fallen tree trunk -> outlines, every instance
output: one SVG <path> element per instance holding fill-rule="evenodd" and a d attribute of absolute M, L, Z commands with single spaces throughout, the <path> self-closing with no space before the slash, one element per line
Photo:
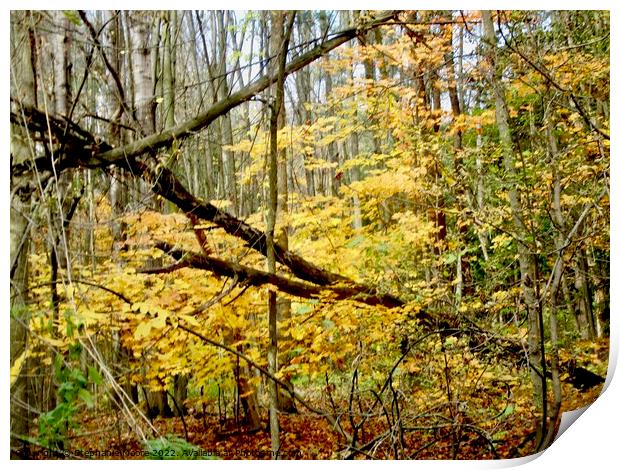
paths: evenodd
<path fill-rule="evenodd" d="M 245 222 L 218 208 L 209 202 L 200 200 L 189 193 L 175 175 L 167 167 L 154 170 L 147 164 L 139 162 L 132 166 L 132 170 L 152 185 L 152 191 L 172 202 L 180 209 L 186 213 L 214 223 L 223 229 L 229 234 L 243 240 L 248 247 L 266 256 L 267 252 L 267 242 L 265 233 L 251 226 Z M 341 282 L 353 282 L 344 276 L 324 270 L 278 244 L 274 244 L 274 248 L 277 261 L 290 269 L 293 274 L 299 278 L 320 285 L 328 285 Z"/>
<path fill-rule="evenodd" d="M 288 278 L 284 276 L 263 271 L 234 262 L 178 249 L 167 243 L 160 241 L 154 246 L 166 253 L 178 262 L 170 267 L 141 270 L 145 273 L 154 273 L 169 272 L 176 269 L 187 267 L 209 271 L 221 276 L 235 278 L 239 283 L 259 287 L 269 284 L 288 294 L 303 298 L 318 298 L 333 295 L 334 300 L 340 300 L 351 299 L 371 306 L 380 305 L 390 308 L 398 307 L 404 305 L 403 301 L 392 295 L 379 293 L 375 288 L 350 281 L 326 286 L 317 285 Z"/>

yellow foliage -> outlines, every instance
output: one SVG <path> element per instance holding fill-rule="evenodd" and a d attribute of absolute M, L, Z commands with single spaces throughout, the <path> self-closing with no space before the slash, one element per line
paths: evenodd
<path fill-rule="evenodd" d="M 12 387 L 19 376 L 23 365 L 27 357 L 28 350 L 24 350 L 20 355 L 20 356 L 16 358 L 13 364 L 10 369 L 10 384 Z"/>

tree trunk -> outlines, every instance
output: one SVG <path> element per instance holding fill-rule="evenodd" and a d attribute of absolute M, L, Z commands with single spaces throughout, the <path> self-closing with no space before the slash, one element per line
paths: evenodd
<path fill-rule="evenodd" d="M 329 169 L 325 172 L 326 182 L 325 187 L 326 195 L 337 196 L 339 191 L 340 183 L 340 179 L 336 178 L 336 171 L 339 161 L 337 149 L 335 142 L 330 142 L 327 147 L 327 160 L 331 165 Z M 331 73 L 328 69 L 324 74 L 325 92 L 325 101 L 329 100 L 332 93 L 333 86 Z M 327 37 L 329 26 L 326 12 L 322 10 L 319 15 L 320 26 L 323 37 Z M 329 60 L 328 56 L 326 55 L 324 60 L 327 61 Z"/>
<path fill-rule="evenodd" d="M 550 154 L 552 158 L 553 188 L 552 198 L 553 204 L 553 218 L 558 230 L 555 242 L 558 257 L 552 279 L 548 295 L 550 300 L 550 346 L 549 357 L 552 379 L 553 402 L 549 413 L 550 419 L 550 425 L 541 447 L 545 448 L 550 445 L 555 434 L 555 430 L 559 423 L 562 400 L 562 392 L 560 380 L 559 361 L 558 349 L 559 345 L 558 322 L 558 300 L 564 269 L 563 249 L 565 244 L 563 233 L 565 226 L 561 206 L 561 180 L 557 164 L 558 153 L 557 142 L 553 132 L 554 124 L 549 118 L 546 130 Z"/>
<path fill-rule="evenodd" d="M 29 458 L 29 445 L 21 438 L 28 436 L 32 417 L 29 408 L 30 403 L 27 374 L 28 361 L 27 356 L 28 352 L 29 314 L 26 304 L 28 287 L 28 255 L 30 243 L 30 229 L 28 220 L 31 212 L 30 195 L 15 191 L 15 187 L 22 183 L 11 176 L 10 235 L 10 283 L 11 301 L 10 324 L 10 364 L 13 368 L 19 360 L 22 364 L 16 379 L 12 380 L 10 391 L 11 399 L 10 408 L 11 458 L 24 459 Z M 36 105 L 35 82 L 32 58 L 31 42 L 32 32 L 30 28 L 31 20 L 31 13 L 24 11 L 11 13 L 11 50 L 12 54 L 11 95 L 17 98 L 17 106 Z M 31 158 L 25 122 L 23 126 L 11 125 L 11 159 L 13 164 L 25 162 Z"/>
<path fill-rule="evenodd" d="M 298 98 L 297 107 L 297 111 L 300 127 L 309 126 L 312 122 L 313 117 L 311 112 L 305 105 L 311 102 L 311 94 L 312 90 L 311 81 L 310 70 L 304 68 L 295 75 L 295 81 Z M 311 38 L 311 21 L 309 17 L 310 12 L 298 12 L 296 16 L 297 20 L 296 22 L 299 36 L 302 44 L 308 44 Z M 315 179 L 315 170 L 309 167 L 311 155 L 304 153 L 303 160 L 304 171 L 306 191 L 306 195 L 312 197 L 316 196 Z"/>
<path fill-rule="evenodd" d="M 153 63 L 151 53 L 151 42 L 149 38 L 151 21 L 151 15 L 147 12 L 137 11 L 130 14 L 129 19 L 132 44 L 132 55 L 135 111 L 141 134 L 146 135 L 155 133 L 155 107 L 154 92 Z M 165 390 L 146 391 L 150 418 L 158 416 L 171 416 L 172 412 L 168 403 L 167 395 Z M 140 194 L 144 194 L 147 190 L 140 187 Z M 155 267 L 157 263 L 153 260 L 150 266 Z"/>
<path fill-rule="evenodd" d="M 278 191 L 278 117 L 282 103 L 283 89 L 283 80 L 279 76 L 275 89 L 269 93 L 270 109 L 270 138 L 268 168 L 268 182 L 269 194 L 267 202 L 267 221 L 266 225 L 267 257 L 268 272 L 275 274 L 276 264 L 274 246 L 274 235 L 277 213 Z M 268 327 L 269 333 L 268 362 L 268 371 L 274 376 L 277 372 L 277 342 L 278 338 L 277 319 L 277 298 L 275 290 L 268 290 Z M 269 381 L 268 393 L 269 397 L 269 425 L 271 440 L 272 459 L 277 459 L 280 447 L 278 408 L 278 396 L 277 383 Z M 284 18 L 281 12 L 272 12 L 272 32 L 271 53 L 278 50 L 278 65 L 281 61 L 283 38 L 283 26 Z M 273 66 L 272 73 L 277 73 L 280 69 Z"/>
<path fill-rule="evenodd" d="M 524 215 L 520 195 L 517 189 L 518 176 L 515 169 L 512 137 L 510 129 L 504 87 L 501 81 L 502 71 L 496 63 L 496 38 L 490 11 L 483 11 L 484 40 L 486 44 L 486 53 L 489 66 L 487 73 L 488 81 L 491 86 L 495 100 L 496 123 L 498 128 L 503 160 L 506 173 L 510 185 L 508 193 L 515 233 L 518 238 L 517 243 L 519 265 L 521 276 L 521 289 L 527 313 L 528 325 L 528 354 L 534 393 L 534 403 L 541 411 L 540 427 L 537 441 L 539 446 L 546 429 L 546 382 L 543 378 L 545 374 L 544 353 L 541 346 L 541 333 L 542 329 L 541 318 L 534 285 L 537 281 L 534 258 L 530 248 L 525 241 L 528 236 L 528 231 L 524 221 Z"/>

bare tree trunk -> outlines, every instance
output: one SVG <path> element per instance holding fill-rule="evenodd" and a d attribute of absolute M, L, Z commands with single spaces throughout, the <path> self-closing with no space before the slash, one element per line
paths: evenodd
<path fill-rule="evenodd" d="M 136 118 L 141 127 L 140 132 L 141 135 L 148 135 L 155 132 L 155 111 L 153 69 L 151 54 L 150 27 L 150 14 L 147 12 L 132 12 L 129 16 L 129 22 L 131 37 L 133 76 Z"/>
<path fill-rule="evenodd" d="M 236 215 L 238 211 L 237 188 L 235 174 L 235 152 L 226 147 L 233 145 L 233 132 L 231 114 L 227 113 L 220 118 L 222 151 L 222 166 L 221 170 L 223 187 L 223 197 L 230 202 L 230 212 Z M 221 10 L 213 12 L 215 19 L 213 23 L 214 32 L 214 45 L 216 38 L 218 43 L 217 56 L 217 63 L 220 66 L 215 68 L 217 76 L 212 78 L 215 82 L 215 95 L 221 100 L 225 99 L 230 95 L 229 77 L 226 63 L 228 54 L 227 48 L 228 38 L 228 29 L 230 25 L 230 12 Z"/>
<path fill-rule="evenodd" d="M 447 51 L 444 55 L 446 66 L 446 74 L 448 81 L 447 86 L 453 119 L 456 120 L 461 114 L 461 106 L 457 92 L 454 65 L 454 56 L 452 48 L 453 42 L 452 26 L 448 24 L 447 39 Z M 458 223 L 459 231 L 459 244 L 457 248 L 456 271 L 455 302 L 455 311 L 459 312 L 464 289 L 464 279 L 469 270 L 469 263 L 466 254 L 460 247 L 466 244 L 467 228 L 467 224 L 462 224 Z M 457 129 L 454 138 L 454 164 L 457 177 L 465 176 L 465 171 L 463 167 L 463 154 L 461 130 Z M 456 191 L 465 194 L 465 200 L 472 200 L 471 191 L 467 185 L 463 185 L 462 189 Z M 466 208 L 460 207 L 459 212 L 464 213 Z M 439 102 L 439 113 L 442 105 Z"/>
<path fill-rule="evenodd" d="M 128 14 L 128 26 L 130 31 L 132 72 L 134 93 L 134 104 L 136 119 L 139 128 L 137 137 L 153 134 L 156 128 L 155 119 L 156 102 L 154 94 L 155 90 L 155 83 L 153 75 L 155 71 L 152 54 L 153 46 L 151 39 L 151 32 L 152 16 L 150 11 L 135 11 Z M 143 183 L 138 182 L 138 193 L 141 201 L 146 198 L 147 190 Z"/>
<path fill-rule="evenodd" d="M 192 38 L 196 38 L 196 43 L 193 49 L 193 54 L 196 68 L 197 80 L 199 84 L 200 100 L 199 110 L 202 108 L 204 103 L 209 103 L 216 100 L 212 96 L 211 88 L 209 86 L 203 91 L 203 80 L 202 76 L 199 72 L 198 59 L 198 37 L 200 38 L 200 45 L 203 52 L 203 58 L 207 66 L 207 70 L 209 70 L 209 62 L 208 51 L 201 18 L 196 11 L 194 16 L 190 15 L 189 27 Z M 204 195 L 207 199 L 215 197 L 215 182 L 213 178 L 213 156 L 217 148 L 217 142 L 212 137 L 209 131 L 207 135 L 206 151 L 204 157 L 204 166 L 205 170 L 203 175 L 205 188 Z M 198 27 L 198 36 L 194 25 L 194 20 Z M 215 121 L 212 126 L 216 126 L 219 122 Z"/>
<path fill-rule="evenodd" d="M 173 127 L 176 122 L 175 116 L 176 102 L 175 90 L 176 64 L 176 40 L 178 23 L 177 10 L 163 12 L 164 25 L 163 40 L 163 61 L 162 80 L 164 127 L 169 128 Z M 184 403 L 187 397 L 187 391 L 188 379 L 184 374 L 174 375 L 173 382 L 174 391 L 173 394 L 176 405 L 173 409 L 174 414 L 178 416 L 184 414 L 186 409 Z M 170 151 L 173 154 L 172 158 L 177 158 L 173 155 L 179 151 L 177 146 L 174 144 Z M 189 181 L 190 175 L 187 175 Z"/>
<path fill-rule="evenodd" d="M 505 96 L 504 86 L 501 81 L 502 72 L 496 63 L 496 38 L 490 11 L 483 11 L 482 14 L 487 57 L 489 64 L 487 76 L 495 97 L 496 117 L 496 123 L 498 127 L 504 165 L 507 177 L 510 181 L 510 188 L 508 192 L 510 206 L 515 229 L 521 278 L 521 287 L 527 313 L 528 323 L 528 354 L 534 393 L 534 403 L 541 410 L 540 427 L 537 439 L 537 446 L 541 445 L 546 429 L 547 408 L 546 403 L 546 388 L 544 354 L 542 343 L 542 328 L 540 312 L 534 285 L 537 280 L 533 255 L 524 240 L 528 233 L 524 220 L 523 208 L 517 186 L 517 173 L 515 169 L 512 138 L 509 126 L 508 111 Z"/>
<path fill-rule="evenodd" d="M 284 174 L 280 176 L 280 185 L 286 190 L 285 185 L 287 180 L 286 163 L 281 167 L 278 161 L 278 132 L 280 115 L 284 110 L 284 71 L 290 36 L 294 19 L 294 12 L 273 12 L 272 17 L 272 52 L 277 52 L 277 68 L 273 67 L 273 74 L 277 73 L 277 79 L 274 96 L 271 100 L 269 160 L 268 170 L 269 192 L 266 235 L 267 239 L 267 255 L 268 269 L 270 273 L 275 273 L 276 265 L 274 245 L 274 236 L 279 197 L 278 168 L 284 169 Z M 268 364 L 270 373 L 276 376 L 278 369 L 278 352 L 277 348 L 278 336 L 277 322 L 278 318 L 278 301 L 275 291 L 269 290 L 269 337 Z M 280 448 L 279 423 L 278 416 L 278 387 L 274 381 L 269 381 L 270 410 L 269 417 L 271 440 L 272 458 L 278 459 Z M 284 29 L 285 15 L 288 22 L 286 33 Z M 281 306 L 281 310 L 287 307 L 290 315 L 290 304 Z M 286 197 L 285 193 L 280 197 Z"/>
<path fill-rule="evenodd" d="M 50 207 L 48 232 L 48 242 L 50 266 L 50 292 L 52 311 L 52 324 L 57 326 L 60 316 L 60 296 L 58 290 L 59 270 L 70 267 L 67 234 L 68 224 L 65 215 L 69 209 L 70 197 L 71 173 L 63 172 L 54 177 L 53 202 Z M 71 24 L 62 11 L 53 11 L 51 27 L 52 32 L 48 34 L 51 50 L 51 54 L 53 86 L 53 110 L 60 115 L 68 116 L 71 106 L 70 72 L 71 68 L 70 59 Z M 56 407 L 56 385 L 54 381 L 54 371 L 53 367 L 42 373 L 38 380 L 49 381 L 50 389 L 40 406 L 45 410 L 50 410 Z M 57 329 L 52 327 L 52 337 L 57 338 Z"/>
<path fill-rule="evenodd" d="M 151 54 L 152 42 L 149 38 L 151 22 L 151 16 L 149 12 L 138 11 L 130 13 L 129 17 L 132 45 L 133 80 L 134 84 L 136 117 L 141 128 L 141 132 L 147 135 L 155 132 L 155 108 L 153 66 Z M 165 390 L 146 391 L 150 417 L 172 415 Z"/>
<path fill-rule="evenodd" d="M 284 215 L 285 219 L 288 219 L 289 210 L 288 201 L 288 162 L 287 151 L 286 148 L 278 151 L 277 194 L 277 211 Z M 277 319 L 279 322 L 290 320 L 291 316 L 291 300 L 285 297 L 281 296 L 277 298 Z M 278 411 L 292 412 L 295 411 L 294 401 L 289 393 L 278 386 Z M 281 98 L 282 102 L 280 103 L 277 124 L 277 130 L 280 131 L 285 127 L 286 121 L 286 112 L 284 104 L 284 83 L 282 83 L 282 90 L 276 90 L 276 94 L 281 93 Z M 289 228 L 288 224 L 282 224 L 275 236 L 276 242 L 280 244 L 288 250 L 289 240 Z M 287 51 L 282 52 L 280 49 L 285 42 L 284 31 L 280 31 L 281 35 L 273 42 L 272 53 L 272 57 L 283 53 L 286 57 Z M 288 365 L 288 358 L 280 355 L 277 361 L 277 368 L 279 369 Z M 278 339 L 291 339 L 279 334 L 278 334 Z M 292 385 L 288 379 L 284 380 L 292 389 Z M 288 35 L 292 34 L 289 30 Z"/>
<path fill-rule="evenodd" d="M 482 138 L 482 128 L 479 124 L 476 129 L 476 177 L 475 196 L 476 200 L 475 209 L 480 212 L 484 210 L 485 205 L 484 188 L 484 178 L 482 156 L 483 158 L 482 149 L 483 145 Z M 485 261 L 489 261 L 488 248 L 489 244 L 487 231 L 483 227 L 479 227 L 476 231 L 479 239 L 482 253 Z"/>
<path fill-rule="evenodd" d="M 310 110 L 306 108 L 306 104 L 311 102 L 311 78 L 309 69 L 305 68 L 294 75 L 298 99 L 297 104 L 297 113 L 299 117 L 299 126 L 309 126 L 312 121 L 312 114 Z M 296 22 L 300 43 L 305 44 L 309 42 L 311 38 L 311 23 L 309 18 L 310 12 L 298 12 L 296 16 Z M 313 197 L 316 195 L 315 181 L 315 170 L 309 167 L 311 155 L 304 153 L 303 160 L 304 172 L 306 188 L 306 195 Z"/>
<path fill-rule="evenodd" d="M 22 437 L 28 436 L 31 422 L 30 402 L 27 377 L 24 372 L 27 368 L 29 312 L 26 305 L 28 285 L 28 253 L 30 244 L 29 225 L 28 219 L 31 213 L 30 194 L 16 193 L 15 188 L 20 182 L 11 177 L 10 235 L 10 257 L 11 267 L 10 271 L 11 301 L 10 324 L 10 364 L 13 369 L 20 360 L 22 365 L 16 378 L 12 380 L 10 391 L 11 397 L 10 411 L 11 451 L 11 458 L 28 459 L 30 452 L 28 444 Z M 13 58 L 11 70 L 11 95 L 17 98 L 16 110 L 19 114 L 19 107 L 36 105 L 35 81 L 33 68 L 31 42 L 32 32 L 30 28 L 31 13 L 24 11 L 11 13 L 11 54 Z M 30 143 L 25 124 L 23 126 L 11 125 L 11 163 L 21 163 L 30 160 Z"/>
<path fill-rule="evenodd" d="M 327 160 L 332 164 L 325 174 L 327 180 L 325 186 L 326 194 L 333 196 L 337 196 L 339 191 L 340 179 L 336 177 L 336 169 L 339 162 L 337 147 L 335 142 L 330 142 L 327 147 Z M 333 86 L 331 72 L 327 70 L 324 75 L 325 91 L 325 100 L 327 101 L 331 95 Z M 320 26 L 323 37 L 327 37 L 329 26 L 326 12 L 322 10 L 319 15 Z M 329 60 L 327 54 L 324 59 L 325 61 Z"/>
<path fill-rule="evenodd" d="M 352 209 L 353 215 L 352 226 L 355 232 L 359 232 L 362 227 L 362 217 L 360 200 L 357 191 L 353 191 L 352 202 L 353 207 Z M 358 132 L 354 130 L 351 133 L 349 138 L 350 158 L 358 158 L 360 152 L 359 147 L 359 136 Z M 359 166 L 355 165 L 350 170 L 349 175 L 351 183 L 361 180 L 361 172 Z M 344 17 L 343 19 L 346 24 L 353 24 L 354 12 L 350 11 L 343 12 Z M 352 83 L 355 79 L 354 72 L 354 68 L 352 68 L 349 77 Z M 357 121 L 358 117 L 356 112 L 355 120 Z M 359 39 L 360 46 L 362 43 Z"/>
<path fill-rule="evenodd" d="M 279 77 L 273 98 L 269 97 L 271 107 L 270 112 L 270 147 L 268 166 L 268 175 L 269 195 L 267 209 L 267 223 L 266 227 L 268 272 L 275 273 L 276 266 L 274 246 L 274 235 L 277 213 L 278 191 L 278 137 L 277 133 L 278 125 L 278 115 L 282 104 L 283 88 L 283 77 Z M 269 289 L 268 296 L 268 316 L 269 336 L 268 359 L 268 370 L 274 376 L 277 372 L 277 342 L 278 338 L 277 323 L 277 296 L 275 291 Z M 269 381 L 269 424 L 271 440 L 272 459 L 277 459 L 280 448 L 278 409 L 278 392 L 276 382 Z M 281 49 L 283 38 L 283 26 L 284 18 L 282 13 L 272 12 L 272 44 L 271 51 L 279 50 L 278 63 L 282 61 L 280 55 L 284 53 Z M 278 72 L 277 71 L 274 66 L 273 74 Z"/>
<path fill-rule="evenodd" d="M 376 75 L 375 64 L 373 60 L 369 58 L 365 58 L 363 62 L 364 72 L 364 76 L 365 80 L 370 81 L 376 80 Z M 381 153 L 381 142 L 375 132 L 371 132 L 372 139 L 373 145 L 373 151 L 378 154 Z M 365 35 L 364 41 L 367 45 L 377 41 L 375 36 L 374 41 L 370 32 Z M 371 127 L 376 125 L 377 123 L 375 118 L 371 116 L 368 116 L 368 120 Z M 355 11 L 354 15 L 358 20 L 360 16 L 360 11 Z"/>
<path fill-rule="evenodd" d="M 112 228 L 113 256 L 118 256 L 125 234 L 126 225 L 122 223 L 121 218 L 126 208 L 128 196 L 125 187 L 127 183 L 122 169 L 116 168 L 111 170 L 110 189 L 110 203 L 112 211 L 112 219 L 111 224 Z M 103 35 L 103 44 L 108 58 L 113 68 L 119 76 L 123 76 L 122 63 L 120 52 L 123 46 L 123 32 L 119 13 L 112 11 L 104 11 L 104 21 L 108 23 Z M 123 111 L 123 106 L 118 91 L 114 90 L 107 95 L 108 111 L 110 117 L 109 132 L 110 141 L 114 146 L 122 145 L 122 137 L 121 128 L 118 121 Z M 107 74 L 111 82 L 111 73 L 108 69 Z"/>
<path fill-rule="evenodd" d="M 243 88 L 246 82 L 244 75 L 245 66 L 242 70 L 240 59 L 242 55 L 246 53 L 253 57 L 254 51 L 254 28 L 256 23 L 252 21 L 252 30 L 250 34 L 250 41 L 249 48 L 243 49 L 244 42 L 246 31 L 245 27 L 240 28 L 239 35 L 239 39 L 236 32 L 239 28 L 235 28 L 231 33 L 231 37 L 233 49 L 233 53 L 236 58 L 231 75 L 231 81 L 235 76 L 238 87 Z M 238 214 L 242 217 L 246 217 L 253 212 L 252 203 L 252 193 L 251 188 L 254 178 L 252 177 L 249 184 L 237 183 L 236 195 Z M 239 120 L 237 127 L 238 131 L 241 135 L 250 135 L 251 129 L 250 106 L 250 102 L 245 102 L 240 106 L 241 110 Z M 234 170 L 238 172 L 244 172 L 250 165 L 252 160 L 249 152 L 239 151 L 234 158 L 235 166 Z M 251 62 L 247 68 L 248 76 L 252 77 Z M 236 19 L 232 13 L 231 23 L 236 24 Z M 235 175 L 233 178 L 236 181 Z"/>
<path fill-rule="evenodd" d="M 555 430 L 559 423 L 562 400 L 562 393 L 560 380 L 558 346 L 558 326 L 557 321 L 558 299 L 564 269 L 563 250 L 565 242 L 563 234 L 564 226 L 564 220 L 561 207 L 561 180 L 557 165 L 557 156 L 558 152 L 556 139 L 553 133 L 553 123 L 549 119 L 546 129 L 550 153 L 552 158 L 553 186 L 553 192 L 552 196 L 554 221 L 559 230 L 555 240 L 555 245 L 558 252 L 558 261 L 556 265 L 548 295 L 550 300 L 550 345 L 549 358 L 552 377 L 553 402 L 549 413 L 550 419 L 550 424 L 541 447 L 544 448 L 550 445 L 555 434 Z"/>
<path fill-rule="evenodd" d="M 596 336 L 596 329 L 594 316 L 592 306 L 592 296 L 590 286 L 588 273 L 589 269 L 586 257 L 584 250 L 580 248 L 577 251 L 576 257 L 577 261 L 577 266 L 575 272 L 575 289 L 577 293 L 577 304 L 578 314 L 580 318 L 580 322 L 583 326 L 581 333 L 584 339 L 594 339 Z"/>

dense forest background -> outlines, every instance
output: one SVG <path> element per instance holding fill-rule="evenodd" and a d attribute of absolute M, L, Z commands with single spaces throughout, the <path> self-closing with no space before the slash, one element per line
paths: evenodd
<path fill-rule="evenodd" d="M 606 11 L 17 11 L 11 12 L 10 114 L 11 450 L 12 458 L 507 458 L 531 454 L 551 444 L 562 412 L 588 404 L 598 395 L 607 370 L 610 303 L 609 112 L 610 17 Z"/>

